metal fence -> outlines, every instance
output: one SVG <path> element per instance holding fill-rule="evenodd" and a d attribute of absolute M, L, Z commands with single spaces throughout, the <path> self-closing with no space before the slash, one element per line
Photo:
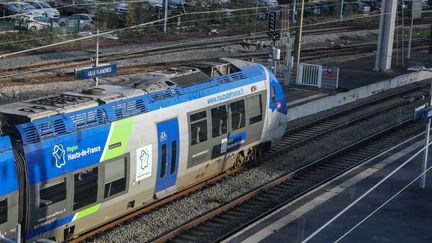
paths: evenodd
<path fill-rule="evenodd" d="M 317 65 L 300 63 L 297 68 L 297 84 L 302 85 L 313 86 L 321 88 L 322 71 L 322 67 L 321 65 Z"/>
<path fill-rule="evenodd" d="M 300 85 L 304 85 L 328 89 L 337 89 L 339 84 L 339 68 L 335 67 L 328 66 L 324 67 L 320 65 L 306 64 L 302 63 L 298 65 L 297 72 L 297 78 L 296 83 Z"/>

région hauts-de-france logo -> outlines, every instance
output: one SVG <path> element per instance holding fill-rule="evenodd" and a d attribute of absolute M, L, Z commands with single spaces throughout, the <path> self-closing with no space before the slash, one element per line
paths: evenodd
<path fill-rule="evenodd" d="M 150 155 L 148 150 L 147 152 L 147 149 L 143 149 L 141 152 L 139 159 L 140 159 L 141 165 L 141 169 L 144 170 L 148 167 L 149 163 L 149 159 Z"/>
<path fill-rule="evenodd" d="M 64 148 L 62 144 L 58 144 L 60 145 L 55 145 L 53 149 L 53 153 L 52 154 L 56 161 L 56 167 L 59 168 L 60 168 L 66 164 L 65 157 L 65 152 Z"/>

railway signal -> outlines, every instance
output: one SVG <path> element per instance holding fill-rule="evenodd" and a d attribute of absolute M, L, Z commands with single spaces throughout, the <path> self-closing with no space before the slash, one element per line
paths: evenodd
<path fill-rule="evenodd" d="M 280 12 L 277 12 L 273 11 L 269 13 L 268 30 L 267 35 L 269 36 L 270 40 L 279 40 L 281 36 L 281 27 L 280 29 L 281 23 L 281 16 Z"/>

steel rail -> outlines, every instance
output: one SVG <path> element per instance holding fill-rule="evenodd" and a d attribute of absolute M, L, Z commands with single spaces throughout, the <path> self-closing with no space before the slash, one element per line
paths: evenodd
<path fill-rule="evenodd" d="M 323 165 L 326 162 L 363 145 L 379 139 L 383 139 L 385 135 L 397 130 L 398 132 L 401 128 L 412 124 L 412 119 L 408 119 L 378 133 L 372 135 L 349 145 L 307 165 L 304 166 L 292 172 L 282 176 L 258 188 L 243 195 L 236 199 L 208 212 L 204 215 L 198 217 L 172 231 L 167 233 L 159 238 L 152 239 L 153 242 L 166 242 L 175 238 L 192 229 L 220 215 L 229 213 L 234 214 L 231 210 L 250 201 L 252 199 L 257 199 L 258 196 L 270 190 L 274 190 L 279 186 L 301 175 L 307 178 L 307 174 L 313 169 Z M 349 166 L 346 168 L 331 176 L 326 176 L 326 178 L 313 186 L 294 195 L 290 200 L 282 202 L 256 217 L 241 226 L 234 229 L 228 233 L 211 242 L 218 242 L 224 239 L 270 213 L 285 205 L 291 201 L 336 177 L 357 165 L 358 163 Z M 374 155 L 368 155 L 363 162 Z M 193 241 L 193 237 L 186 238 Z"/>

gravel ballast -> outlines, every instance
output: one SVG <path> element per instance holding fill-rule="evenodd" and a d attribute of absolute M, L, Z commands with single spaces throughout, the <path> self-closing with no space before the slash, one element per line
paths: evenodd
<path fill-rule="evenodd" d="M 175 201 L 144 215 L 139 216 L 112 229 L 99 234 L 88 241 L 101 242 L 138 242 L 149 241 L 161 234 L 178 226 L 202 214 L 259 186 L 312 161 L 316 160 L 329 153 L 343 147 L 344 145 L 358 140 L 390 126 L 409 117 L 413 108 L 422 102 L 415 102 L 410 105 L 401 107 L 359 124 L 357 126 L 338 131 L 324 138 L 293 150 L 279 156 L 267 156 L 260 165 L 224 179 L 218 183 L 210 186 L 189 196 Z"/>

